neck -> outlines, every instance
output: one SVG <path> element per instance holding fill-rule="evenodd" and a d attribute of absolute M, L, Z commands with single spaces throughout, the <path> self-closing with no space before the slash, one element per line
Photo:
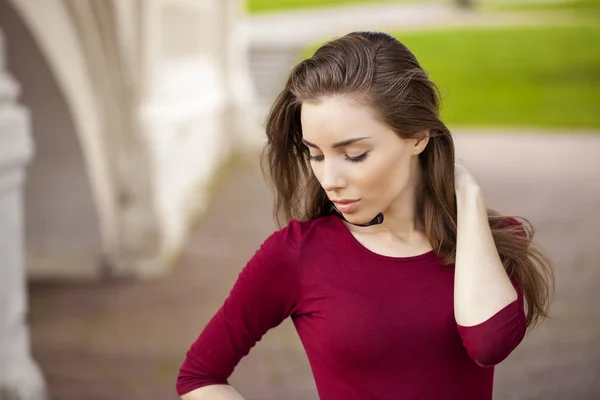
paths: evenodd
<path fill-rule="evenodd" d="M 385 217 L 383 223 L 378 225 L 374 225 L 366 228 L 374 232 L 383 231 L 389 231 L 402 236 L 411 237 L 418 229 L 416 214 L 415 193 L 414 189 L 407 187 L 383 213 Z"/>

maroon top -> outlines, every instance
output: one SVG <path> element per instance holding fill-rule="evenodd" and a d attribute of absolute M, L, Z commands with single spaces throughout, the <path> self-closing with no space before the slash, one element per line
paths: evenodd
<path fill-rule="evenodd" d="M 522 292 L 517 284 L 518 299 L 481 324 L 470 327 L 459 326 L 455 320 L 453 306 L 454 268 L 443 264 L 433 251 L 421 255 L 399 258 L 376 254 L 360 244 L 337 215 L 306 222 L 292 221 L 288 226 L 270 236 L 243 269 L 228 298 L 191 347 L 181 368 L 177 382 L 177 391 L 181 395 L 200 387 L 225 383 L 238 363 L 270 328 L 277 326 L 287 317 L 291 317 L 308 356 L 321 400 L 384 399 L 438 399 L 483 400 L 492 398 L 494 365 L 504 360 L 521 341 L 525 333 L 526 318 L 524 312 Z"/>

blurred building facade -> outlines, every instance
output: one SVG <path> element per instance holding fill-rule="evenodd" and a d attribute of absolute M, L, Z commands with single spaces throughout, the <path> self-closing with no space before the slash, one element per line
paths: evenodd
<path fill-rule="evenodd" d="M 242 0 L 43 0 L 0 0 L 0 231 L 0 335 L 0 390 L 13 382 L 35 380 L 35 364 L 30 360 L 26 322 L 25 278 L 98 278 L 106 275 L 152 277 L 168 271 L 186 241 L 191 220 L 202 212 L 207 202 L 210 182 L 221 164 L 237 146 L 245 146 L 249 137 L 255 137 L 259 126 L 254 109 L 253 91 L 247 66 L 247 47 L 241 17 Z M 30 383 L 31 393 L 20 387 L 25 398 L 34 398 L 40 384 Z M 21 377 L 9 376 L 20 369 Z"/>

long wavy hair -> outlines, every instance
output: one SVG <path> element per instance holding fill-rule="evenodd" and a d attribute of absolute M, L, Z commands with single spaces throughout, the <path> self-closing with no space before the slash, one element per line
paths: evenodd
<path fill-rule="evenodd" d="M 402 138 L 418 138 L 428 131 L 431 137 L 424 151 L 419 155 L 422 177 L 417 193 L 417 217 L 433 248 L 446 265 L 454 265 L 456 252 L 457 218 L 454 173 L 454 145 L 450 131 L 440 119 L 440 99 L 439 92 L 410 50 L 394 37 L 382 32 L 354 32 L 322 45 L 311 58 L 302 61 L 293 68 L 285 86 L 273 104 L 266 121 L 267 142 L 262 152 L 262 168 L 275 193 L 274 216 L 279 226 L 290 220 L 311 220 L 330 214 L 330 201 L 311 169 L 308 149 L 302 144 L 301 105 L 307 101 L 314 102 L 329 96 L 349 96 L 372 109 L 377 117 Z M 522 286 L 527 308 L 527 327 L 537 326 L 548 314 L 554 278 L 551 265 L 543 250 L 532 242 L 534 232 L 531 223 L 523 218 L 509 217 L 488 209 L 489 222 L 498 252 L 507 273 Z"/>

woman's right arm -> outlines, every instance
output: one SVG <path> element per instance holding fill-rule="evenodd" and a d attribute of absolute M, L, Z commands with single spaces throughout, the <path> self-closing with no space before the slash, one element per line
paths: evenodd
<path fill-rule="evenodd" d="M 300 288 L 298 246 L 301 225 L 294 221 L 285 228 L 271 235 L 261 246 L 243 269 L 223 305 L 211 319 L 188 351 L 177 378 L 177 393 L 185 400 L 215 399 L 238 400 L 243 398 L 229 385 L 228 379 L 239 362 L 262 337 L 268 330 L 278 325 L 285 319 L 296 311 Z"/>
<path fill-rule="evenodd" d="M 242 396 L 230 385 L 210 385 L 193 390 L 182 396 L 181 397 L 182 400 L 244 400 Z"/>

